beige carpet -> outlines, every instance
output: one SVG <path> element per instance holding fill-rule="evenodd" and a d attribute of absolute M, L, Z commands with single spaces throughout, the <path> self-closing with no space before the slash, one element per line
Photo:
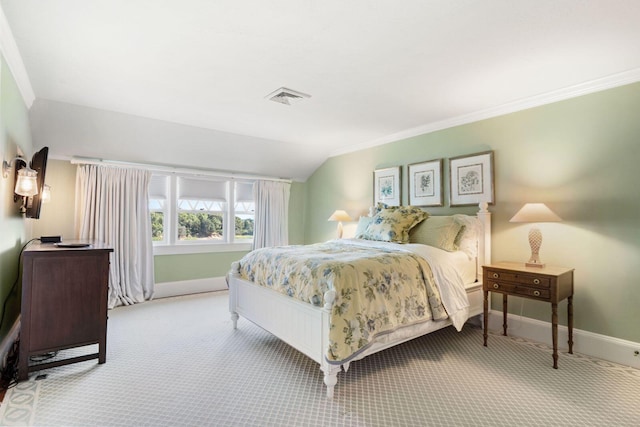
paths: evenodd
<path fill-rule="evenodd" d="M 121 307 L 110 311 L 107 364 L 99 365 L 92 361 L 41 371 L 47 377 L 36 381 L 34 372 L 28 381 L 9 391 L 0 409 L 0 425 L 88 426 L 271 426 L 334 426 L 635 426 L 640 425 L 640 371 L 579 355 L 560 354 L 559 370 L 553 370 L 550 349 L 541 345 L 492 334 L 488 348 L 482 347 L 482 335 L 479 329 L 466 326 L 460 334 L 448 328 L 355 362 L 347 373 L 340 373 L 334 401 L 327 400 L 318 365 L 244 319 L 240 318 L 238 330 L 233 330 L 228 316 L 226 292 L 158 300 L 131 307 Z"/>

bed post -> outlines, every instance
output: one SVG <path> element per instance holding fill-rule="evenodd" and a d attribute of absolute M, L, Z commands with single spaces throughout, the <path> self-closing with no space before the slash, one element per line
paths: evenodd
<path fill-rule="evenodd" d="M 329 364 L 326 358 L 326 353 L 329 347 L 329 339 L 330 317 L 336 297 L 336 291 L 332 289 L 325 292 L 324 297 L 325 304 L 324 304 L 322 312 L 322 328 L 325 329 L 322 333 L 322 340 L 323 342 L 321 347 L 324 354 L 320 355 L 321 359 L 321 369 L 324 374 L 324 383 L 327 388 L 327 398 L 332 399 L 334 395 L 334 388 L 337 383 L 337 374 L 341 369 L 341 365 L 333 365 Z"/>
<path fill-rule="evenodd" d="M 479 205 L 479 211 L 477 212 L 477 216 L 483 226 L 483 233 L 481 233 L 478 243 L 478 253 L 477 278 L 479 282 L 482 282 L 482 266 L 491 263 L 491 212 L 488 211 L 488 202 L 481 202 Z"/>
<path fill-rule="evenodd" d="M 230 271 L 228 280 L 229 292 L 229 310 L 231 314 L 231 319 L 233 323 L 233 330 L 237 329 L 237 324 L 239 316 L 236 310 L 237 304 L 237 287 L 232 279 L 240 278 L 240 265 L 237 261 L 232 263 Z"/>

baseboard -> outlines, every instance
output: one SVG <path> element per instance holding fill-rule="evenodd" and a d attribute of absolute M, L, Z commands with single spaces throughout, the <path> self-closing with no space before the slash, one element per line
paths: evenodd
<path fill-rule="evenodd" d="M 18 338 L 19 333 L 20 329 L 20 317 L 18 317 L 7 334 L 0 343 L 0 369 L 5 369 L 8 355 L 14 343 Z"/>
<path fill-rule="evenodd" d="M 225 290 L 227 289 L 226 277 L 213 277 L 209 278 L 170 282 L 155 283 L 154 299 L 198 293 Z"/>
<path fill-rule="evenodd" d="M 620 339 L 573 328 L 574 353 L 575 352 L 635 368 L 640 370 L 640 355 L 634 353 L 640 351 L 640 343 Z M 508 334 L 552 346 L 551 323 L 511 314 L 508 314 Z M 489 329 L 493 331 L 502 331 L 502 325 L 503 321 L 502 312 L 492 311 L 489 317 Z M 568 351 L 568 330 L 566 326 L 558 325 L 558 345 L 559 351 Z"/>

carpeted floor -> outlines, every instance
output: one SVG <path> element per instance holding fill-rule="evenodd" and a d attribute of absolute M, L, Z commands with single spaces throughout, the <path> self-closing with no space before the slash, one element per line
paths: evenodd
<path fill-rule="evenodd" d="M 227 308 L 227 292 L 221 292 L 158 300 L 131 307 L 121 307 L 110 311 L 107 364 L 101 365 L 90 361 L 33 373 L 29 380 L 10 390 L 0 408 L 0 425 L 87 426 L 283 426 L 430 426 L 640 426 L 640 371 L 579 355 L 560 354 L 559 370 L 552 370 L 551 350 L 543 345 L 491 334 L 488 348 L 483 348 L 481 329 L 466 326 L 460 334 L 448 328 L 355 362 L 347 373 L 340 373 L 334 401 L 327 400 L 318 365 L 244 319 L 240 319 L 238 330 L 233 331 Z M 47 374 L 45 379 L 35 380 L 37 374 Z"/>

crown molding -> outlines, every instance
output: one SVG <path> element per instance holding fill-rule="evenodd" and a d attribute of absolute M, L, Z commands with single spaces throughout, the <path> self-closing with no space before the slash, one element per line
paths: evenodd
<path fill-rule="evenodd" d="M 471 113 L 412 128 L 376 139 L 336 150 L 330 153 L 328 157 L 334 157 L 340 155 L 362 150 L 389 143 L 453 127 L 467 124 L 520 111 L 531 108 L 549 104 L 633 83 L 640 81 L 640 69 L 633 69 L 627 71 L 542 94 Z"/>
<path fill-rule="evenodd" d="M 3 10 L 0 5 L 0 51 L 4 57 L 17 85 L 28 110 L 31 107 L 35 99 L 35 94 L 33 90 L 25 67 L 20 53 Z"/>

